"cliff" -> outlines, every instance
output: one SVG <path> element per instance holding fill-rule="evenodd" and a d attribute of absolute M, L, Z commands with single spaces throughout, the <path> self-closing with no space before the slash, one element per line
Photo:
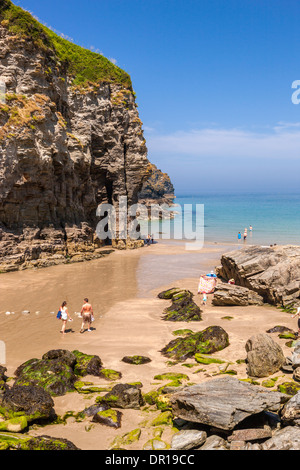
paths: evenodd
<path fill-rule="evenodd" d="M 86 259 L 102 256 L 102 242 L 94 235 L 97 223 L 96 210 L 100 203 L 111 203 L 117 207 L 119 196 L 127 196 L 129 206 L 138 202 L 138 194 L 147 175 L 148 163 L 146 146 L 129 75 L 102 56 L 68 42 L 38 22 L 29 14 L 7 0 L 0 0 L 0 81 L 6 85 L 5 103 L 0 104 L 0 272 Z M 116 238 L 112 243 L 115 248 L 134 247 L 139 243 Z"/>
<path fill-rule="evenodd" d="M 139 200 L 147 199 L 160 201 L 165 202 L 171 204 L 175 197 L 175 190 L 170 178 L 167 173 L 164 173 L 153 164 L 149 163 L 147 173 L 149 176 L 144 183 L 142 189 L 139 194 Z"/>
<path fill-rule="evenodd" d="M 174 187 L 168 174 L 164 173 L 153 164 L 149 163 L 145 181 L 139 194 L 139 203 L 146 205 L 148 209 L 148 217 L 155 218 L 166 218 L 173 217 L 174 213 L 166 208 L 160 214 L 156 214 L 154 209 L 151 216 L 151 205 L 169 206 L 172 206 L 175 198 L 175 192 Z"/>

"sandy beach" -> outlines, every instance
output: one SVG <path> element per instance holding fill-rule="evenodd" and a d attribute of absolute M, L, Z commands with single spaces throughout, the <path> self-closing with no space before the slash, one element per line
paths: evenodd
<path fill-rule="evenodd" d="M 164 383 L 154 380 L 154 375 L 166 372 L 179 372 L 187 374 L 191 383 L 199 383 L 212 377 L 220 371 L 217 364 L 188 368 L 180 364 L 169 366 L 160 351 L 168 342 L 175 338 L 172 331 L 187 327 L 196 332 L 214 324 L 223 327 L 229 335 L 230 346 L 216 354 L 217 357 L 229 362 L 239 378 L 247 378 L 245 364 L 236 364 L 237 359 L 246 359 L 245 343 L 253 334 L 262 333 L 276 325 L 283 325 L 296 330 L 296 321 L 288 314 L 274 307 L 213 307 L 209 296 L 208 304 L 203 308 L 202 321 L 187 323 L 162 321 L 162 311 L 170 302 L 156 298 L 159 292 L 170 287 L 178 287 L 188 289 L 195 294 L 194 300 L 201 307 L 201 297 L 197 295 L 199 276 L 219 266 L 222 253 L 233 250 L 235 245 L 208 244 L 200 251 L 186 251 L 183 242 L 162 241 L 148 247 L 131 251 L 117 251 L 102 259 L 83 263 L 56 266 L 44 269 L 2 274 L 0 287 L 2 328 L 0 339 L 5 342 L 7 375 L 12 376 L 17 366 L 31 358 L 38 358 L 51 349 L 79 350 L 85 353 L 99 355 L 105 368 L 113 369 L 122 373 L 121 383 L 141 381 L 143 393 L 157 388 Z M 117 430 L 91 422 L 90 418 L 78 423 L 74 418 L 69 418 L 66 425 L 50 425 L 31 429 L 29 434 L 68 438 L 81 449 L 108 449 L 115 437 L 140 427 L 142 422 L 160 412 L 139 410 L 123 410 L 122 427 Z M 87 395 L 69 393 L 64 396 L 54 398 L 56 413 L 61 416 L 68 411 L 78 412 L 94 403 L 97 394 Z M 94 307 L 95 319 L 92 332 L 79 333 L 81 320 L 78 316 L 84 297 L 88 297 Z M 63 300 L 67 301 L 73 321 L 67 324 L 67 335 L 60 334 L 61 322 L 55 318 L 60 304 Z M 151 359 L 150 363 L 137 366 L 124 363 L 121 359 L 127 355 L 144 355 Z M 145 442 L 153 436 L 150 426 L 143 426 L 141 437 L 130 449 L 142 449 Z M 271 335 L 281 346 L 286 356 L 291 350 L 285 345 L 286 340 L 278 338 L 278 334 Z M 83 380 L 107 386 L 110 382 L 86 376 Z M 170 443 L 171 432 L 168 427 L 161 438 Z M 278 383 L 284 377 L 282 372 L 274 375 L 279 376 Z"/>

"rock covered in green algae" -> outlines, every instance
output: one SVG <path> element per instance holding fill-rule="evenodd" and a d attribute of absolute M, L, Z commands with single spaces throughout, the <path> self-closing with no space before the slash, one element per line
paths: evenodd
<path fill-rule="evenodd" d="M 300 388 L 300 384 L 296 382 L 292 381 L 288 382 L 286 382 L 279 384 L 278 384 L 277 388 L 279 392 L 284 393 L 288 395 L 295 395 L 299 392 Z"/>
<path fill-rule="evenodd" d="M 120 411 L 112 409 L 109 408 L 109 409 L 97 412 L 94 416 L 92 421 L 95 422 L 111 427 L 116 428 L 120 428 L 121 426 L 121 422 L 122 414 Z"/>
<path fill-rule="evenodd" d="M 92 405 L 81 412 L 82 415 L 90 417 L 90 416 L 94 416 L 96 414 L 101 411 L 105 411 L 109 409 L 109 405 L 103 404 L 95 404 L 97 405 Z"/>
<path fill-rule="evenodd" d="M 72 351 L 76 358 L 76 363 L 74 369 L 74 374 L 81 376 L 90 375 L 99 376 L 102 368 L 102 362 L 99 356 L 95 355 L 91 355 L 85 354 L 77 350 Z"/>
<path fill-rule="evenodd" d="M 18 416 L 20 417 L 11 418 L 11 419 L 0 422 L 0 432 L 5 431 L 19 433 L 17 432 L 21 432 L 25 429 L 26 429 L 28 424 L 25 416 Z"/>
<path fill-rule="evenodd" d="M 163 299 L 164 299 L 168 300 L 172 298 L 174 294 L 175 294 L 182 291 L 182 289 L 174 287 L 161 292 L 158 294 L 158 298 Z"/>
<path fill-rule="evenodd" d="M 74 387 L 78 393 L 86 394 L 95 393 L 107 392 L 111 391 L 111 387 L 96 386 L 93 384 L 94 383 L 81 381 L 79 380 L 74 383 Z"/>
<path fill-rule="evenodd" d="M 128 409 L 139 409 L 144 403 L 141 391 L 139 388 L 129 384 L 116 384 L 112 389 L 112 390 L 102 397 L 97 397 L 96 401 L 97 403 L 106 404 L 110 406 L 115 408 Z"/>
<path fill-rule="evenodd" d="M 154 376 L 154 380 L 169 380 L 173 381 L 182 380 L 189 380 L 189 378 L 186 374 L 180 373 L 162 373 L 164 374 L 159 374 Z"/>
<path fill-rule="evenodd" d="M 198 353 L 203 354 L 211 354 L 217 351 L 219 351 L 229 346 L 229 338 L 227 333 L 221 326 L 211 326 L 197 333 L 191 334 L 184 337 L 177 338 L 168 343 L 160 352 L 165 356 L 176 360 L 183 361 L 194 356 Z"/>
<path fill-rule="evenodd" d="M 66 392 L 74 390 L 74 384 L 77 379 L 72 368 L 65 362 L 63 358 L 57 358 L 55 359 L 31 359 L 20 366 L 15 372 L 16 378 L 15 385 L 33 385 L 42 387 L 52 395 L 55 396 L 60 396 L 65 394 Z"/>
<path fill-rule="evenodd" d="M 122 358 L 122 361 L 126 363 L 136 365 L 140 365 L 145 364 L 151 362 L 151 359 L 145 356 L 135 355 L 131 356 L 126 356 Z"/>
<path fill-rule="evenodd" d="M 195 355 L 195 359 L 198 363 L 207 364 L 215 363 L 220 364 L 224 363 L 226 361 L 209 356 L 197 353 Z"/>
<path fill-rule="evenodd" d="M 60 360 L 68 365 L 73 368 L 76 362 L 76 355 L 71 352 L 67 350 L 59 349 L 55 349 L 57 350 L 51 350 L 44 354 L 42 357 L 43 360 L 53 360 L 60 359 Z"/>
<path fill-rule="evenodd" d="M 37 420 L 53 419 L 55 415 L 54 408 L 54 403 L 49 393 L 44 390 L 43 388 L 35 386 L 26 386 L 14 385 L 14 386 L 6 390 L 4 394 L 2 395 L 0 405 L 0 413 L 6 420 L 20 416 L 25 416 L 29 424 L 30 423 Z"/>
<path fill-rule="evenodd" d="M 60 349 L 48 351 L 41 359 L 31 359 L 20 365 L 15 372 L 16 380 L 15 385 L 34 385 L 42 387 L 54 396 L 61 396 L 68 392 L 75 390 L 74 384 L 78 380 L 78 376 L 92 375 L 99 376 L 102 369 L 102 363 L 99 356 L 92 355 L 88 355 L 76 350 L 72 352 L 65 350 Z"/>
<path fill-rule="evenodd" d="M 151 421 L 151 426 L 157 426 L 168 425 L 168 426 L 173 424 L 173 416 L 171 411 L 167 410 L 162 412 L 155 418 Z"/>
<path fill-rule="evenodd" d="M 191 291 L 185 290 L 181 290 L 173 294 L 171 298 L 172 302 L 171 306 L 166 308 L 163 312 L 164 316 L 163 319 L 166 321 L 184 321 L 188 322 L 193 321 L 201 321 L 202 319 L 201 314 L 202 312 L 198 305 L 193 301 L 193 295 Z"/>
<path fill-rule="evenodd" d="M 106 369 L 104 368 L 100 370 L 99 377 L 109 381 L 114 381 L 122 378 L 122 373 L 111 369 Z"/>
<path fill-rule="evenodd" d="M 66 439 L 60 438 L 56 438 L 44 435 L 37 437 L 32 437 L 24 435 L 19 435 L 17 434 L 0 432 L 0 450 L 66 450 L 80 450 L 70 441 Z"/>

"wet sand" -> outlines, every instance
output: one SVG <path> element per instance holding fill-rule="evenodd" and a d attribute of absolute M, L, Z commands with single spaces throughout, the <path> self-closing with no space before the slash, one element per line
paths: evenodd
<path fill-rule="evenodd" d="M 167 372 L 179 372 L 187 374 L 193 383 L 199 383 L 212 377 L 220 371 L 215 363 L 204 367 L 200 364 L 190 369 L 180 364 L 169 367 L 166 359 L 159 351 L 174 338 L 173 330 L 188 328 L 196 332 L 212 325 L 222 326 L 229 334 L 230 346 L 215 356 L 233 363 L 232 367 L 240 378 L 247 378 L 245 364 L 236 364 L 236 359 L 245 359 L 245 343 L 253 334 L 261 333 L 278 324 L 296 329 L 296 324 L 290 315 L 272 307 L 213 307 L 209 299 L 208 305 L 203 308 L 203 321 L 190 323 L 178 322 L 166 322 L 162 320 L 162 311 L 170 302 L 156 298 L 159 292 L 174 286 L 189 289 L 195 294 L 195 301 L 201 306 L 201 298 L 197 294 L 199 276 L 219 265 L 221 254 L 236 247 L 215 244 L 207 245 L 199 252 L 186 251 L 183 243 L 163 242 L 135 251 L 114 252 L 106 258 L 82 264 L 64 265 L 39 270 L 5 274 L 1 275 L 1 340 L 6 342 L 8 375 L 12 375 L 18 365 L 33 357 L 39 358 L 50 349 L 78 349 L 82 352 L 99 355 L 105 367 L 122 372 L 122 383 L 141 381 L 143 385 L 143 392 L 158 388 L 160 383 L 153 379 L 156 374 Z M 123 410 L 122 428 L 117 430 L 96 424 L 91 424 L 89 419 L 77 424 L 71 417 L 66 425 L 52 425 L 30 431 L 33 436 L 45 434 L 69 439 L 82 449 L 108 449 L 115 436 L 121 435 L 138 427 L 149 415 L 137 410 Z M 56 414 L 61 415 L 70 410 L 77 412 L 94 403 L 95 397 L 70 393 L 65 396 L 54 398 Z M 94 307 L 96 319 L 93 332 L 79 333 L 81 321 L 74 313 L 80 311 L 83 296 L 88 296 Z M 61 323 L 55 316 L 61 300 L 67 300 L 74 321 L 68 324 L 68 333 L 64 336 L 59 333 Z M 151 363 L 139 366 L 130 365 L 121 361 L 125 355 L 144 355 L 151 358 Z M 153 437 L 151 428 L 143 426 L 140 440 L 129 449 L 140 449 L 149 438 Z M 278 342 L 288 356 L 291 351 L 275 333 L 272 337 Z M 83 380 L 104 385 L 110 384 L 94 377 L 87 377 Z M 170 429 L 166 429 L 162 437 L 166 442 L 171 440 Z M 15 311 L 14 315 L 5 315 L 6 310 Z M 30 310 L 30 314 L 22 314 L 21 310 Z M 154 418 L 157 413 L 152 411 L 149 417 Z"/>

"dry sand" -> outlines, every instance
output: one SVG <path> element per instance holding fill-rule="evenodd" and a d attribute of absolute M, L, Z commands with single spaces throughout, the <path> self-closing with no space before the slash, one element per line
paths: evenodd
<path fill-rule="evenodd" d="M 217 244 L 206 245 L 201 251 L 186 251 L 184 243 L 165 241 L 139 250 L 115 252 L 105 258 L 80 264 L 62 265 L 44 269 L 2 274 L 0 291 L 2 328 L 0 340 L 6 343 L 6 364 L 8 375 L 12 375 L 18 365 L 34 357 L 39 358 L 50 349 L 78 349 L 85 353 L 99 355 L 105 367 L 122 372 L 122 383 L 141 381 L 143 385 L 143 392 L 158 388 L 163 382 L 154 381 L 154 375 L 166 372 L 179 372 L 187 374 L 191 383 L 199 383 L 212 377 L 220 371 L 217 365 L 204 366 L 200 364 L 189 369 L 180 364 L 169 366 L 166 359 L 159 351 L 170 341 L 175 338 L 172 332 L 177 329 L 188 328 L 196 332 L 213 325 L 219 325 L 229 333 L 230 346 L 216 354 L 218 358 L 232 362 L 231 368 L 235 370 L 239 378 L 247 378 L 245 364 L 236 364 L 237 359 L 246 359 L 245 343 L 253 334 L 262 333 L 276 325 L 283 325 L 296 330 L 296 322 L 290 315 L 270 306 L 258 307 L 213 307 L 210 300 L 203 310 L 203 322 L 177 323 L 162 321 L 162 311 L 171 302 L 158 299 L 157 295 L 160 291 L 174 286 L 191 290 L 195 295 L 195 301 L 201 306 L 201 298 L 197 294 L 199 276 L 215 268 L 219 263 L 221 254 L 236 247 Z M 159 412 L 151 411 L 123 410 L 122 427 L 117 430 L 98 424 L 91 424 L 91 418 L 79 423 L 70 417 L 66 425 L 52 425 L 31 430 L 30 434 L 67 438 L 83 450 L 109 448 L 114 438 L 139 427 L 141 422 L 156 416 Z M 94 403 L 96 395 L 89 396 L 70 393 L 62 397 L 54 398 L 56 414 L 61 415 L 68 411 L 78 412 Z M 74 312 L 79 312 L 84 296 L 88 296 L 94 307 L 96 321 L 92 332 L 79 333 L 81 321 Z M 67 300 L 70 313 L 74 320 L 66 326 L 68 333 L 64 336 L 59 333 L 61 323 L 56 318 L 56 313 L 62 300 Z M 138 366 L 130 365 L 120 361 L 125 355 L 143 355 L 152 358 L 150 363 Z M 153 436 L 153 428 L 143 427 L 140 441 L 127 448 L 140 450 L 146 441 Z M 291 353 L 285 341 L 274 334 L 272 336 L 281 346 L 286 356 Z M 92 377 L 87 377 L 83 380 L 108 386 L 108 382 Z M 168 443 L 171 439 L 171 430 L 166 428 L 162 437 Z M 274 375 L 279 377 L 278 382 L 285 380 L 282 372 Z M 29 310 L 30 314 L 21 314 L 25 310 Z M 15 314 L 6 315 L 6 310 Z"/>

